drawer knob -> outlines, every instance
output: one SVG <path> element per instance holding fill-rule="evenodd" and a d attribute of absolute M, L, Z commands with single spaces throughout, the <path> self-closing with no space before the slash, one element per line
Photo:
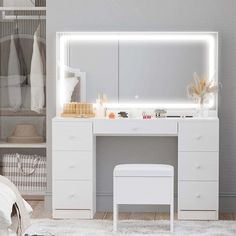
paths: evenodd
<path fill-rule="evenodd" d="M 200 194 L 196 194 L 196 198 L 200 199 L 199 198 L 202 196 Z"/>
<path fill-rule="evenodd" d="M 75 194 L 73 194 L 69 195 L 70 198 L 74 198 L 75 196 Z"/>
<path fill-rule="evenodd" d="M 201 135 L 197 135 L 194 137 L 198 140 L 199 140 L 203 137 Z"/>
<path fill-rule="evenodd" d="M 201 165 L 199 163 L 197 166 L 196 164 L 196 169 L 201 169 Z"/>
<path fill-rule="evenodd" d="M 69 140 L 74 140 L 75 138 L 75 136 L 69 136 Z"/>
<path fill-rule="evenodd" d="M 135 127 L 131 130 L 136 131 L 139 129 L 136 127 Z"/>
<path fill-rule="evenodd" d="M 68 167 L 71 169 L 74 169 L 75 167 L 76 166 L 72 165 Z"/>

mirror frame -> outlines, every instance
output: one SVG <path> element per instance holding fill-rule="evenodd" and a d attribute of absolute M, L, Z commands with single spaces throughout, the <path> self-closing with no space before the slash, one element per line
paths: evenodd
<path fill-rule="evenodd" d="M 218 32 L 57 32 L 56 37 L 56 48 L 57 53 L 56 57 L 57 65 L 57 78 L 60 82 L 60 86 L 57 90 L 57 98 L 60 100 L 58 104 L 60 111 L 63 103 L 63 77 L 64 73 L 63 72 L 65 65 L 68 60 L 68 46 L 70 42 L 75 40 L 78 41 L 106 41 L 128 40 L 135 41 L 139 40 L 143 40 L 147 41 L 149 40 L 180 41 L 192 42 L 197 41 L 205 41 L 208 45 L 208 50 L 209 70 L 208 68 L 209 73 L 208 77 L 212 79 L 217 85 L 218 81 Z M 135 104 L 123 103 L 119 103 L 107 104 L 108 108 L 155 108 L 165 108 L 169 110 L 195 110 L 197 106 L 196 102 L 188 103 L 169 103 Z M 217 116 L 218 104 L 218 94 L 212 97 L 207 105 Z"/>

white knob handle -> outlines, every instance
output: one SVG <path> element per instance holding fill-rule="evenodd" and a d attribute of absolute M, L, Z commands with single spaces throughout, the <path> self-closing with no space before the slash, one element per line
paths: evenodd
<path fill-rule="evenodd" d="M 201 167 L 200 163 L 199 165 L 198 163 L 196 166 L 196 169 L 200 169 Z"/>
<path fill-rule="evenodd" d="M 71 169 L 74 169 L 75 167 L 76 166 L 72 165 L 68 167 Z"/>
<path fill-rule="evenodd" d="M 136 131 L 139 129 L 136 127 L 135 127 L 131 130 Z"/>
<path fill-rule="evenodd" d="M 196 194 L 196 198 L 200 198 L 202 196 L 200 194 Z"/>
<path fill-rule="evenodd" d="M 75 196 L 75 194 L 73 194 L 69 195 L 70 198 L 74 198 Z"/>
<path fill-rule="evenodd" d="M 201 135 L 197 135 L 194 137 L 198 140 L 199 140 L 203 137 Z"/>

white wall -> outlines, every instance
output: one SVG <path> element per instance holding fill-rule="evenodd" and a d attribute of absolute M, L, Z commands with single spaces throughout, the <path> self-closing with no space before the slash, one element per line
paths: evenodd
<path fill-rule="evenodd" d="M 127 0 L 47 0 L 48 9 L 47 14 L 47 60 L 48 66 L 47 70 L 48 74 L 47 83 L 48 97 L 47 101 L 48 123 L 48 169 L 49 184 L 51 179 L 51 119 L 55 114 L 55 102 L 56 80 L 55 73 L 56 69 L 55 60 L 56 54 L 55 50 L 56 44 L 55 33 L 58 31 L 132 31 L 219 31 L 219 78 L 223 85 L 223 89 L 220 93 L 219 106 L 220 128 L 220 181 L 221 209 L 232 211 L 236 206 L 236 101 L 236 93 L 234 92 L 236 88 L 236 68 L 235 64 L 236 46 L 236 39 L 235 35 L 236 31 L 236 11 L 235 0 Z M 107 153 L 118 146 L 115 142 L 109 146 L 109 150 L 105 149 Z M 99 150 L 103 150 L 104 140 L 99 140 Z M 170 146 L 173 154 L 175 150 L 174 144 Z M 105 177 L 99 174 L 98 182 Z M 50 200 L 50 183 L 47 195 Z M 99 166 L 99 172 L 103 173 L 102 167 Z M 163 149 L 159 152 L 165 154 Z M 108 161 L 107 166 L 112 165 Z M 132 140 L 127 140 L 127 142 L 132 142 Z M 97 188 L 103 188 L 103 186 Z"/>

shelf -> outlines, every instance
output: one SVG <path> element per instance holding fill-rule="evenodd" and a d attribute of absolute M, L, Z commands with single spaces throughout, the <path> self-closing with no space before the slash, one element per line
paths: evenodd
<path fill-rule="evenodd" d="M 20 191 L 21 195 L 26 196 L 45 196 L 45 194 L 46 190 L 42 192 L 40 191 L 41 192 L 37 191 Z"/>
<path fill-rule="evenodd" d="M 21 110 L 16 112 L 11 110 L 7 108 L 0 108 L 0 116 L 15 116 L 32 117 L 42 117 L 46 116 L 46 108 L 45 110 L 44 108 L 42 113 L 37 113 L 33 111 L 24 109 Z"/>
<path fill-rule="evenodd" d="M 0 7 L 0 11 L 2 15 L 0 18 L 0 19 L 4 21 L 8 20 L 10 21 L 18 19 L 19 20 L 38 20 L 39 18 L 39 16 L 34 14 L 44 14 L 40 16 L 40 18 L 41 20 L 46 19 L 46 15 L 44 13 L 46 13 L 46 7 Z M 22 13 L 29 12 L 35 15 L 20 15 L 22 11 Z M 5 13 L 10 12 L 10 14 L 11 15 L 9 15 Z M 12 15 L 11 13 L 12 11 L 13 13 Z"/>
<path fill-rule="evenodd" d="M 10 143 L 5 142 L 7 141 L 1 140 L 0 141 L 0 148 L 46 148 L 46 143 L 40 143 L 26 144 Z"/>
<path fill-rule="evenodd" d="M 39 18 L 38 16 L 17 16 L 17 17 L 13 15 L 9 16 L 11 15 L 6 16 L 6 14 L 3 18 L 4 21 L 12 21 L 17 19 L 20 20 L 38 20 Z M 46 20 L 46 16 L 40 16 L 40 21 L 41 20 Z"/>
<path fill-rule="evenodd" d="M 22 196 L 25 200 L 44 200 L 46 194 L 46 190 L 41 192 L 37 191 L 20 191 L 20 192 Z"/>

